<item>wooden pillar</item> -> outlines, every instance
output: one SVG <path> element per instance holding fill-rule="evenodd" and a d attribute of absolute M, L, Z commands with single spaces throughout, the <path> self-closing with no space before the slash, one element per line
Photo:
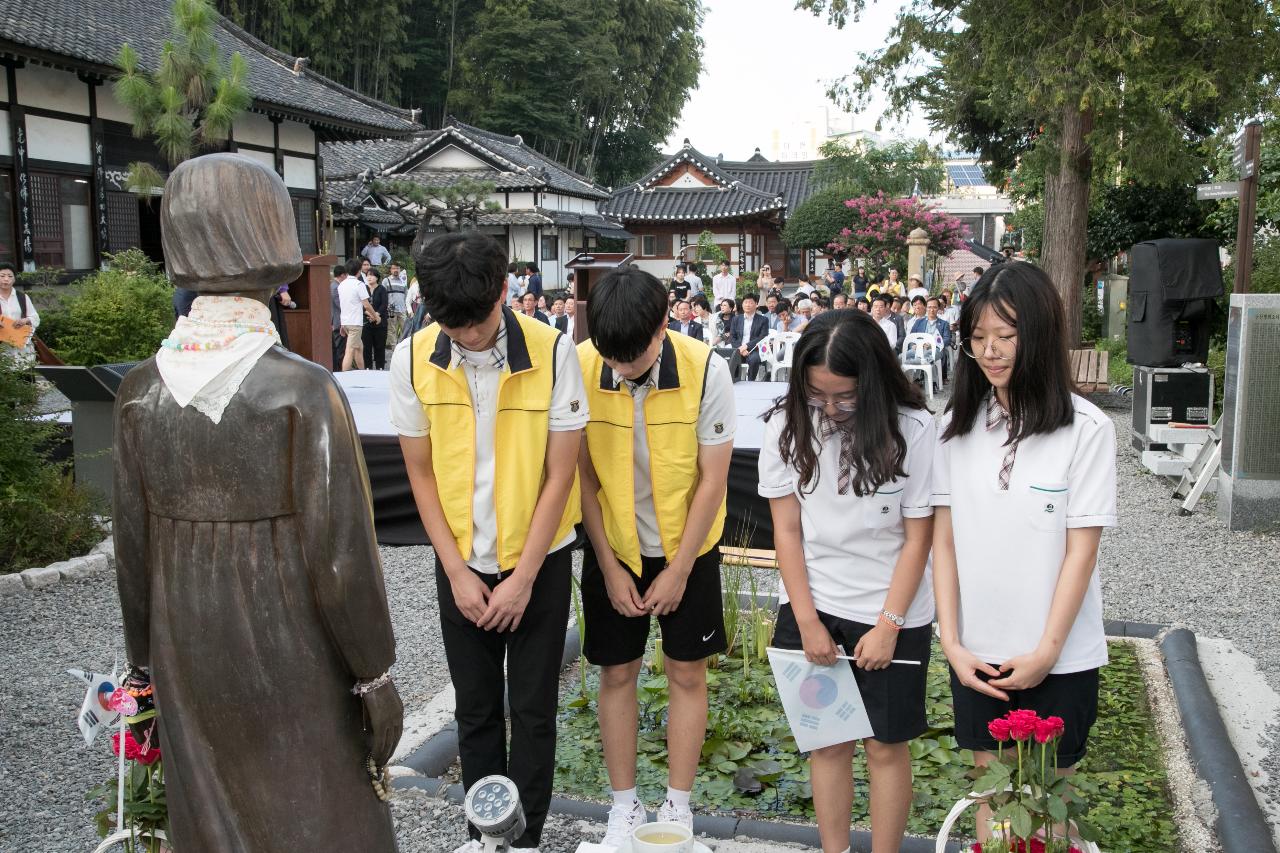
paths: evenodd
<path fill-rule="evenodd" d="M 102 81 L 98 78 L 81 75 L 80 79 L 88 85 L 90 125 L 90 135 L 93 173 L 92 177 L 93 205 L 95 213 L 94 244 L 94 255 L 98 260 L 99 267 L 105 266 L 104 256 L 110 244 L 106 190 L 105 149 L 103 126 L 97 112 L 97 89 Z"/>
<path fill-rule="evenodd" d="M 35 269 L 33 222 L 34 216 L 32 190 L 29 165 L 28 140 L 25 124 L 25 112 L 21 106 L 10 107 L 9 114 L 11 129 L 16 191 L 15 195 L 19 240 L 17 259 L 23 270 L 29 272 Z"/>
<path fill-rule="evenodd" d="M 738 235 L 738 259 L 739 273 L 746 271 L 746 234 L 744 226 L 740 225 Z"/>
<path fill-rule="evenodd" d="M 280 126 L 282 121 L 282 117 L 274 115 L 269 117 L 273 125 L 273 144 L 274 166 L 276 172 L 283 180 L 284 176 L 284 167 L 283 156 L 280 145 Z"/>

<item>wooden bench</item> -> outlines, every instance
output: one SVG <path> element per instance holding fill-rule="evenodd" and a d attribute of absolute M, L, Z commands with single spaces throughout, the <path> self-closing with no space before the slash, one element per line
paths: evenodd
<path fill-rule="evenodd" d="M 1090 394 L 1109 390 L 1109 352 L 1099 349 L 1070 350 L 1070 361 L 1073 380 L 1081 393 Z"/>
<path fill-rule="evenodd" d="M 730 565 L 742 565 L 754 568 L 776 568 L 777 564 L 776 551 L 772 550 L 721 546 L 721 562 Z"/>

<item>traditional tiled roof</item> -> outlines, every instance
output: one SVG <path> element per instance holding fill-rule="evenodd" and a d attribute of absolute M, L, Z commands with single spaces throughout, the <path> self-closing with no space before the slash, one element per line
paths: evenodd
<path fill-rule="evenodd" d="M 583 228 L 602 236 L 624 239 L 631 236 L 625 229 L 619 220 L 597 214 L 584 214 L 558 210 L 552 211 L 539 208 L 540 212 L 550 217 L 558 227 L 577 228 Z"/>
<path fill-rule="evenodd" d="M 810 185 L 815 161 L 769 162 L 758 151 L 746 162 L 725 161 L 702 154 L 686 141 L 681 150 L 667 157 L 635 183 L 617 190 L 602 208 L 602 212 L 616 216 L 625 221 L 731 220 L 779 212 L 786 216 L 811 195 Z M 660 181 L 683 164 L 688 164 L 715 182 L 715 186 L 699 187 L 677 186 L 661 186 Z"/>
<path fill-rule="evenodd" d="M 0 0 L 0 55 L 78 71 L 84 71 L 110 78 L 119 72 L 114 63 L 120 47 L 126 41 L 137 50 L 142 68 L 155 71 L 164 41 L 171 39 L 171 0 L 44 0 Z M 406 135 L 420 129 L 409 111 L 399 109 L 360 94 L 303 67 L 295 73 L 295 58 L 276 50 L 219 16 L 213 34 L 224 56 L 239 51 L 248 66 L 247 85 L 257 111 L 276 113 L 341 132 L 383 136 Z"/>
<path fill-rule="evenodd" d="M 724 162 L 720 164 L 724 171 L 746 184 L 773 195 L 781 195 L 786 203 L 787 214 L 792 213 L 811 194 L 810 185 L 815 165 L 815 161 L 774 162 L 750 160 L 746 162 Z"/>
<path fill-rule="evenodd" d="M 609 198 L 605 190 L 524 144 L 520 137 L 509 137 L 491 133 L 451 119 L 451 123 L 442 129 L 418 132 L 411 140 L 375 140 L 323 144 L 322 151 L 327 177 L 350 178 L 366 175 L 413 179 L 430 186 L 448 186 L 451 178 L 472 177 L 494 183 L 499 190 L 518 190 L 547 191 L 595 200 Z M 489 169 L 422 169 L 417 166 L 446 145 L 453 145 L 489 164 Z"/>
<path fill-rule="evenodd" d="M 543 178 L 549 188 L 562 193 L 603 200 L 609 196 L 608 192 L 586 178 L 525 144 L 520 136 L 506 136 L 475 127 L 450 118 L 445 129 L 470 138 L 501 157 Z"/>
<path fill-rule="evenodd" d="M 324 165 L 326 180 L 355 178 L 367 170 L 378 172 L 383 164 L 403 157 L 406 151 L 416 143 L 416 137 L 401 139 L 370 139 L 353 141 L 321 143 L 320 150 Z"/>

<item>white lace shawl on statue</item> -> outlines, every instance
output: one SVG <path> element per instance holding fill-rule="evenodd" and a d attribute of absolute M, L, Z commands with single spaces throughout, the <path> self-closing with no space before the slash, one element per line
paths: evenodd
<path fill-rule="evenodd" d="M 179 318 L 174 329 L 162 343 L 156 357 L 157 368 L 166 387 L 181 408 L 191 404 L 215 423 L 220 423 L 223 412 L 258 359 L 280 340 L 266 305 L 253 299 L 226 295 L 203 295 L 195 299 L 188 316 Z"/>

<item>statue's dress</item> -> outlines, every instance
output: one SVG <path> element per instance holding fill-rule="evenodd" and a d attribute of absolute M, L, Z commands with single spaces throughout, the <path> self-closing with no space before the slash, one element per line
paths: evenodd
<path fill-rule="evenodd" d="M 394 642 L 374 534 L 367 474 L 350 410 L 331 374 L 275 346 L 258 360 L 217 424 L 192 407 L 180 408 L 162 383 L 153 358 L 129 372 L 116 404 L 114 536 L 130 660 L 153 668 L 173 847 L 182 853 L 312 853 L 396 850 L 389 809 L 375 797 L 363 764 L 369 748 L 360 700 L 348 692 L 356 680 L 377 677 L 394 663 Z"/>

